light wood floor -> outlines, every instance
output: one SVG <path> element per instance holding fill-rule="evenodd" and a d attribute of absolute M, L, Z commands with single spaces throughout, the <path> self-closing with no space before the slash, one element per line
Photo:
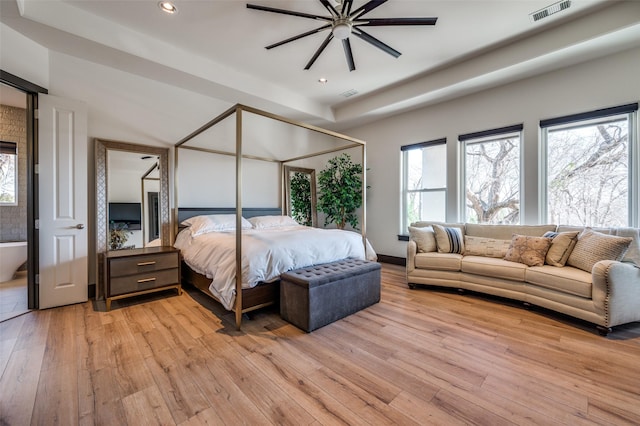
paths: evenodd
<path fill-rule="evenodd" d="M 232 316 L 196 292 L 168 293 L 127 302 L 109 312 L 96 311 L 91 303 L 37 311 L 0 323 L 0 425 L 86 425 L 93 424 L 112 425 L 289 424 L 293 425 L 382 424 L 580 425 L 591 424 L 611 425 L 640 424 L 640 322 L 619 328 L 607 338 L 600 337 L 591 326 L 537 309 L 531 311 L 483 297 L 440 291 L 407 288 L 402 267 L 383 265 L 382 302 L 307 335 L 281 320 L 277 312 L 267 310 L 244 322 L 243 332 L 236 332 Z"/>
<path fill-rule="evenodd" d="M 29 311 L 28 306 L 27 281 L 27 271 L 18 271 L 12 280 L 0 283 L 0 322 L 23 314 Z"/>

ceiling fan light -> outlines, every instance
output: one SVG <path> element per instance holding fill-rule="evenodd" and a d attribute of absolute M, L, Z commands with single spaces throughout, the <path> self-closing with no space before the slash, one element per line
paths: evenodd
<path fill-rule="evenodd" d="M 348 22 L 337 22 L 332 29 L 333 36 L 341 40 L 347 39 L 350 36 L 351 32 L 351 24 Z"/>

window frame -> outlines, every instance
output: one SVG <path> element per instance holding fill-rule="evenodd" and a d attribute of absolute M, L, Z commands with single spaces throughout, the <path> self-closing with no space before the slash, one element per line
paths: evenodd
<path fill-rule="evenodd" d="M 401 146 L 401 204 L 401 209 L 400 232 L 398 236 L 400 240 L 407 240 L 409 222 L 408 217 L 408 197 L 409 193 L 444 192 L 445 200 L 445 217 L 446 215 L 447 201 L 448 195 L 447 186 L 436 188 L 425 188 L 413 190 L 408 190 L 408 152 L 414 150 L 420 150 L 444 144 L 446 153 L 447 138 L 442 138 L 433 140 Z"/>
<path fill-rule="evenodd" d="M 628 125 L 628 165 L 629 171 L 627 179 L 628 183 L 628 200 L 627 227 L 640 227 L 640 143 L 638 131 L 638 103 L 631 103 L 622 105 L 569 115 L 540 120 L 539 125 L 539 132 L 541 165 L 540 170 L 539 216 L 549 223 L 548 194 L 548 129 L 562 126 L 578 128 L 588 126 L 589 122 L 596 123 L 613 119 L 619 117 L 626 116 Z"/>
<path fill-rule="evenodd" d="M 13 156 L 14 165 L 13 170 L 14 174 L 13 178 L 14 194 L 14 200 L 10 202 L 0 200 L 0 206 L 17 206 L 19 201 L 19 175 L 18 166 L 19 168 L 18 159 L 18 146 L 17 142 L 7 141 L 0 141 L 0 155 L 9 155 Z"/>
<path fill-rule="evenodd" d="M 519 169 L 518 184 L 518 203 L 519 207 L 518 222 L 513 224 L 522 224 L 523 188 L 523 174 L 524 160 L 523 156 L 524 142 L 524 126 L 522 123 L 513 125 L 459 135 L 457 140 L 461 143 L 460 168 L 460 178 L 459 213 L 462 222 L 468 222 L 467 212 L 466 189 L 467 176 L 466 175 L 466 168 L 467 146 L 482 143 L 498 141 L 504 139 L 508 139 L 510 135 L 517 136 L 519 141 L 518 152 L 518 165 Z M 488 222 L 478 222 L 485 223 L 491 224 Z"/>

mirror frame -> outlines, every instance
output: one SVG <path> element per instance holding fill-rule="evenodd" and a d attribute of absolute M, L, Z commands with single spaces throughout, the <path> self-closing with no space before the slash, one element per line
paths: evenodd
<path fill-rule="evenodd" d="M 95 139 L 95 156 L 96 162 L 95 166 L 96 186 L 96 253 L 99 255 L 108 251 L 108 204 L 107 200 L 108 188 L 108 166 L 107 151 L 112 150 L 124 151 L 151 155 L 159 157 L 158 162 L 160 169 L 160 183 L 159 187 L 160 205 L 159 211 L 160 237 L 163 246 L 169 246 L 171 242 L 171 232 L 169 194 L 169 177 L 168 162 L 169 148 L 163 148 L 111 140 Z"/>
<path fill-rule="evenodd" d="M 315 169 L 290 166 L 284 166 L 285 180 L 286 184 L 285 188 L 286 210 L 286 215 L 292 216 L 291 195 L 291 173 L 302 173 L 310 176 L 311 199 L 312 227 L 317 227 L 318 225 L 316 203 L 317 205 L 316 188 L 316 184 Z"/>

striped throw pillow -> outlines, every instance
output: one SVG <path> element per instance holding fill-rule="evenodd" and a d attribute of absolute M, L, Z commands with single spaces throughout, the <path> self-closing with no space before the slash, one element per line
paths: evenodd
<path fill-rule="evenodd" d="M 439 253 L 453 253 L 464 254 L 464 240 L 461 228 L 449 227 L 433 224 L 432 226 L 435 232 L 437 248 Z"/>

